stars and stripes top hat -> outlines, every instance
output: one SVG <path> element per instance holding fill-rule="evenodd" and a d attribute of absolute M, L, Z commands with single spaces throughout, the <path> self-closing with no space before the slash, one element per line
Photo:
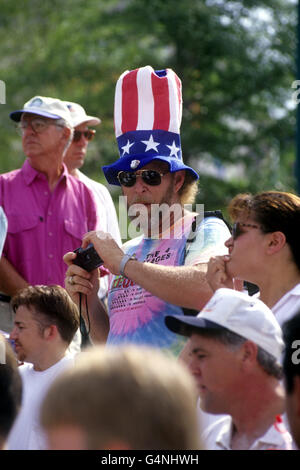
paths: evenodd
<path fill-rule="evenodd" d="M 181 82 L 178 76 L 170 69 L 155 71 L 150 65 L 135 70 L 123 72 L 116 85 L 114 115 L 115 131 L 119 149 L 120 158 L 112 164 L 103 167 L 104 174 L 109 184 L 120 185 L 117 176 L 120 171 L 135 171 L 153 160 L 160 160 L 168 163 L 170 172 L 185 170 L 190 171 L 196 180 L 199 176 L 194 170 L 183 163 L 180 138 L 180 127 L 182 115 L 182 103 Z"/>

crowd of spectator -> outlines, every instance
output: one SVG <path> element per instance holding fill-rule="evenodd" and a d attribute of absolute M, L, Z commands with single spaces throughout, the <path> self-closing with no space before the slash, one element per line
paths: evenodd
<path fill-rule="evenodd" d="M 198 173 L 183 162 L 180 135 L 182 112 L 182 91 L 180 78 L 170 69 L 156 71 L 147 66 L 123 73 L 117 81 L 114 106 L 115 130 L 120 156 L 113 164 L 102 167 L 107 183 L 120 187 L 127 205 L 128 222 L 136 228 L 137 236 L 122 243 L 115 207 L 107 187 L 87 177 L 82 171 L 89 143 L 94 137 L 101 118 L 89 115 L 80 104 L 49 97 L 35 96 L 10 115 L 21 135 L 25 160 L 22 168 L 0 175 L 0 427 L 0 448 L 10 450 L 121 450 L 153 449 L 160 450 L 292 450 L 300 447 L 300 252 L 298 238 L 300 223 L 300 198 L 292 193 L 267 191 L 255 195 L 239 193 L 229 204 L 229 213 L 233 223 L 232 232 L 220 217 L 210 212 L 206 217 L 189 209 L 196 201 Z M 78 247 L 92 268 L 79 262 Z M 255 294 L 246 290 L 247 282 L 257 286 Z"/>

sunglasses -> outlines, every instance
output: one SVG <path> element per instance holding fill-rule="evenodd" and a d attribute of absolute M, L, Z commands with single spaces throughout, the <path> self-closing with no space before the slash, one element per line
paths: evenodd
<path fill-rule="evenodd" d="M 244 233 L 245 233 L 242 228 L 243 227 L 247 227 L 254 228 L 258 229 L 259 227 L 258 225 L 242 223 L 238 222 L 236 223 L 234 223 L 232 229 L 232 237 L 234 240 Z"/>
<path fill-rule="evenodd" d="M 79 142 L 83 134 L 84 138 L 89 141 L 93 139 L 96 132 L 95 130 L 88 130 L 84 131 L 74 130 L 73 139 L 74 142 Z"/>
<path fill-rule="evenodd" d="M 160 173 L 155 170 L 147 170 L 145 169 L 138 172 L 120 171 L 117 176 L 119 183 L 123 186 L 127 187 L 131 187 L 135 185 L 138 176 L 142 177 L 143 182 L 151 186 L 157 186 L 161 184 L 161 177 L 167 173 Z"/>

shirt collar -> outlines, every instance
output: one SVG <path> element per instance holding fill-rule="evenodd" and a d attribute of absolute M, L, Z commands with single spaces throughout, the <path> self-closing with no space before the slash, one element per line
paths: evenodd
<path fill-rule="evenodd" d="M 282 450 L 285 444 L 288 449 L 292 444 L 292 439 L 283 422 L 281 416 L 276 416 L 275 422 L 270 427 L 264 435 L 260 437 L 253 443 L 252 447 L 256 447 L 260 443 L 270 446 L 270 450 L 273 448 L 279 448 L 279 446 Z"/>
<path fill-rule="evenodd" d="M 226 450 L 231 450 L 231 445 L 230 447 L 233 428 L 232 418 L 230 416 L 226 417 L 222 420 L 222 424 L 218 433 L 217 433 L 215 441 L 217 445 Z"/>
<path fill-rule="evenodd" d="M 64 179 L 66 183 L 67 186 L 68 184 L 68 182 L 71 175 L 69 173 L 65 164 L 63 162 L 63 171 L 61 175 L 60 180 Z"/>
<path fill-rule="evenodd" d="M 277 416 L 275 421 L 273 425 L 269 427 L 265 434 L 254 441 L 250 449 L 251 450 L 259 449 L 262 443 L 264 447 L 269 446 L 270 450 L 274 448 L 279 448 L 283 449 L 284 447 L 288 449 L 292 444 L 292 439 L 283 422 L 281 416 Z M 223 422 L 218 433 L 217 433 L 215 441 L 217 445 L 226 450 L 231 450 L 231 441 L 233 428 L 232 417 L 226 417 Z"/>
<path fill-rule="evenodd" d="M 44 174 L 43 173 L 38 171 L 32 167 L 27 159 L 26 159 L 22 167 L 22 171 L 25 182 L 28 186 L 33 182 L 35 178 L 39 177 Z M 69 179 L 70 175 L 68 172 L 66 165 L 63 162 L 63 171 L 61 175 L 60 180 L 64 179 L 66 180 L 66 184 L 68 184 Z"/>
<path fill-rule="evenodd" d="M 29 185 L 33 182 L 33 181 L 40 173 L 32 167 L 27 159 L 26 159 L 23 165 L 22 170 L 23 176 L 26 184 Z"/>
<path fill-rule="evenodd" d="M 300 283 L 296 284 L 289 292 L 289 294 L 298 296 L 299 294 L 300 296 Z"/>

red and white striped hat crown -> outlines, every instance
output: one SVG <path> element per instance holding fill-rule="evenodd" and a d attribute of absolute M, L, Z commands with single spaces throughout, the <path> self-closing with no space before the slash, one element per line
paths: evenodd
<path fill-rule="evenodd" d="M 120 77 L 116 85 L 114 115 L 115 121 L 115 130 L 120 156 L 119 160 L 111 165 L 104 166 L 103 170 L 107 180 L 111 184 L 119 185 L 117 177 L 119 171 L 135 171 L 155 159 L 168 162 L 171 172 L 182 170 L 189 170 L 197 180 L 198 176 L 194 170 L 183 164 L 180 137 L 180 127 L 182 115 L 182 101 L 181 82 L 178 76 L 170 69 L 155 71 L 150 65 L 131 71 L 126 71 Z"/>

